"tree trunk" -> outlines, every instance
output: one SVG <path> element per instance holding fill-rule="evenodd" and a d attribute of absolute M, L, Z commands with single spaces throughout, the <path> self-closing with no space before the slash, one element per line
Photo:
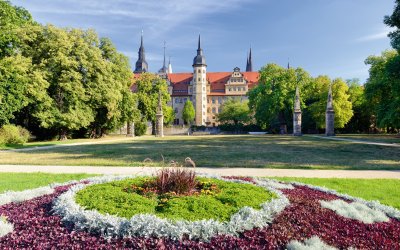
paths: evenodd
<path fill-rule="evenodd" d="M 279 117 L 278 117 L 280 124 L 280 134 L 287 134 L 287 125 L 284 115 L 283 111 L 280 111 L 279 113 Z"/>
<path fill-rule="evenodd" d="M 152 123 L 152 135 L 156 135 L 156 125 L 155 121 L 150 122 Z"/>
<path fill-rule="evenodd" d="M 65 129 L 61 129 L 59 135 L 59 141 L 63 141 L 67 140 L 67 131 Z"/>

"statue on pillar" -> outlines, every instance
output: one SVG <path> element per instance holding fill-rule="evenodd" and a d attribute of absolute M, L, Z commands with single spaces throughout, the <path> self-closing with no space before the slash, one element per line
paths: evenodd
<path fill-rule="evenodd" d="M 159 92 L 158 105 L 156 115 L 156 132 L 155 136 L 158 137 L 164 137 L 163 128 L 163 111 L 162 106 L 161 91 Z"/>
<path fill-rule="evenodd" d="M 329 88 L 327 104 L 326 113 L 326 128 L 325 135 L 328 136 L 335 136 L 334 129 L 334 117 L 335 113 L 333 107 L 332 87 L 332 84 L 330 84 Z"/>
<path fill-rule="evenodd" d="M 293 136 L 301 136 L 302 134 L 302 114 L 300 102 L 300 98 L 299 91 L 298 87 L 296 87 L 295 101 L 294 103 L 293 122 Z"/>

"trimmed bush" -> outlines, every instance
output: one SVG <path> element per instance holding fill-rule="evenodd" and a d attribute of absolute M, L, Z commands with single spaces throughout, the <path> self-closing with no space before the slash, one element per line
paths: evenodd
<path fill-rule="evenodd" d="M 28 130 L 22 127 L 13 125 L 4 125 L 0 130 L 0 144 L 11 145 L 15 145 L 22 144 L 26 143 L 29 139 L 30 138 L 30 134 Z"/>
<path fill-rule="evenodd" d="M 135 125 L 134 130 L 135 136 L 142 136 L 146 134 L 147 128 L 147 124 L 144 122 L 136 122 Z"/>

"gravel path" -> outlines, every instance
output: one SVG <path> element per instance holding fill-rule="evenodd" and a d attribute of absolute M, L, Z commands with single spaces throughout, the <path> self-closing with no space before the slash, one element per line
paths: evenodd
<path fill-rule="evenodd" d="M 399 147 L 400 149 L 400 144 L 396 143 L 389 143 L 375 142 L 359 140 L 343 138 L 335 137 L 317 136 L 309 136 L 312 137 L 323 139 L 341 141 L 345 141 L 354 143 L 358 144 L 373 145 L 385 146 L 392 147 Z"/>
<path fill-rule="evenodd" d="M 251 168 L 196 168 L 196 171 L 200 173 L 205 173 L 223 175 L 250 176 L 289 177 L 300 177 L 323 178 L 352 178 L 375 179 L 379 178 L 386 179 L 400 179 L 400 170 L 392 171 L 388 171 L 362 170 L 358 171 L 354 170 L 312 170 L 290 169 L 273 169 Z M 18 165 L 0 165 L 0 172 L 34 172 L 57 173 L 79 173 L 102 174 L 124 174 L 153 173 L 159 169 L 155 167 L 107 167 L 63 166 L 40 166 Z"/>

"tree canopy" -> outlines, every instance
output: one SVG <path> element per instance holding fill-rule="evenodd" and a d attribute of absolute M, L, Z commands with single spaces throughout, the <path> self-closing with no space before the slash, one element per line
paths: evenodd
<path fill-rule="evenodd" d="M 385 16 L 384 21 L 385 24 L 390 27 L 394 28 L 396 29 L 388 34 L 390 35 L 388 35 L 391 40 L 392 47 L 398 51 L 400 51 L 400 0 L 396 0 L 394 9 L 392 15 L 388 16 Z"/>
<path fill-rule="evenodd" d="M 185 123 L 189 124 L 189 125 L 194 121 L 195 117 L 195 110 L 193 104 L 190 100 L 187 100 L 184 105 L 184 107 L 182 113 L 182 117 Z"/>
<path fill-rule="evenodd" d="M 294 68 L 287 69 L 275 64 L 269 64 L 260 69 L 260 76 L 258 85 L 249 92 L 249 107 L 254 111 L 257 122 L 260 126 L 270 128 L 279 125 L 282 133 L 287 133 L 287 126 L 290 122 L 292 118 L 292 113 L 293 109 L 295 92 L 296 86 L 299 86 L 301 89 L 310 82 L 311 78 L 307 72 L 300 68 L 292 69 Z M 302 93 L 306 93 L 306 91 L 301 91 Z"/>
<path fill-rule="evenodd" d="M 369 77 L 365 86 L 366 99 L 373 109 L 376 116 L 378 127 L 392 129 L 396 129 L 400 128 L 400 57 L 397 51 L 389 50 L 384 52 L 379 56 L 371 56 L 366 59 L 365 63 L 370 66 L 369 73 Z"/>
<path fill-rule="evenodd" d="M 226 100 L 222 106 L 222 110 L 221 111 L 217 116 L 217 120 L 222 123 L 230 123 L 235 125 L 236 127 L 240 124 L 244 124 L 250 121 L 250 112 L 248 104 L 248 101 L 241 102 L 239 99 L 235 98 L 231 98 L 227 100 Z"/>

